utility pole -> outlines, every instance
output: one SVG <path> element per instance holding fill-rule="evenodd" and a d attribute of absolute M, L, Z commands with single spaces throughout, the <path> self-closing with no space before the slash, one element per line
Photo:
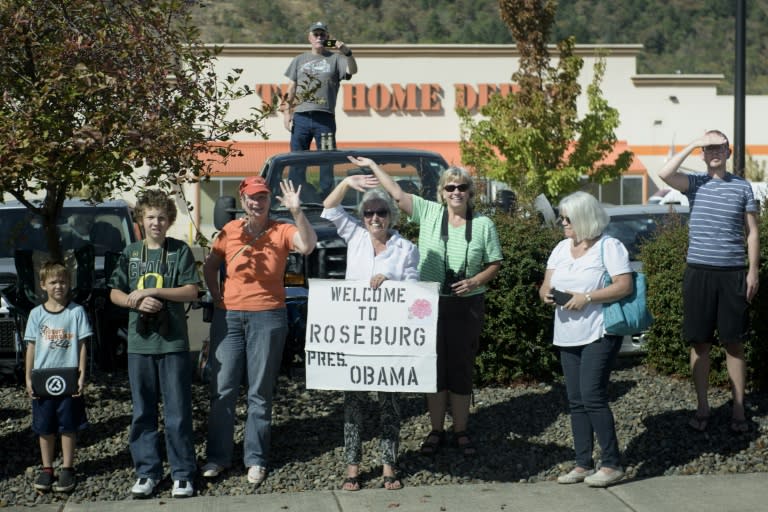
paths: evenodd
<path fill-rule="evenodd" d="M 739 176 L 744 176 L 745 166 L 745 70 L 746 11 L 746 0 L 736 0 L 735 29 L 735 60 L 734 83 L 734 119 L 735 123 L 733 143 L 734 147 L 733 164 L 733 173 Z"/>

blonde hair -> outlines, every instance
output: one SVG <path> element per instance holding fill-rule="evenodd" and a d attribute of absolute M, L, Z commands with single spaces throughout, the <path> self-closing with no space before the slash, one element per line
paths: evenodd
<path fill-rule="evenodd" d="M 475 190 L 474 186 L 474 182 L 470 173 L 464 168 L 455 166 L 451 166 L 443 172 L 439 181 L 436 194 L 437 196 L 437 201 L 441 204 L 446 204 L 442 194 L 444 188 L 447 183 L 454 181 L 462 183 L 466 183 L 469 187 L 468 192 L 470 200 L 474 195 Z"/>
<path fill-rule="evenodd" d="M 41 267 L 39 271 L 39 279 L 41 283 L 44 283 L 53 277 L 64 277 L 66 280 L 68 285 L 70 285 L 70 274 L 66 267 L 62 263 L 53 261 L 46 261 Z"/>
<path fill-rule="evenodd" d="M 595 197 L 588 193 L 582 191 L 578 191 L 571 194 L 562 199 L 559 205 L 560 214 L 566 216 L 570 219 L 571 228 L 575 235 L 575 242 L 597 238 L 601 235 L 608 224 L 610 219 L 607 213 Z"/>

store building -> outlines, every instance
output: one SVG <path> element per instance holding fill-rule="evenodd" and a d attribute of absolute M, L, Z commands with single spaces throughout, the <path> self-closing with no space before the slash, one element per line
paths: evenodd
<path fill-rule="evenodd" d="M 384 146 L 415 147 L 437 151 L 450 163 L 462 165 L 459 148 L 460 124 L 455 107 L 459 104 L 475 112 L 495 93 L 508 94 L 514 91 L 509 78 L 518 66 L 518 52 L 513 45 L 351 45 L 360 71 L 342 85 L 337 103 L 337 145 L 341 147 Z M 580 80 L 583 91 L 591 81 L 595 62 L 601 51 L 606 55 L 606 69 L 602 87 L 603 95 L 620 114 L 617 152 L 627 148 L 636 155 L 629 171 L 617 182 L 592 189 L 603 201 L 617 204 L 645 202 L 657 189 L 650 175 L 661 167 L 672 150 L 678 150 L 706 129 L 719 128 L 730 135 L 734 125 L 734 96 L 717 95 L 716 87 L 723 79 L 723 75 L 639 75 L 636 71 L 636 60 L 643 50 L 642 45 L 616 45 L 610 46 L 578 45 L 575 53 L 585 59 Z M 288 85 L 284 73 L 292 57 L 308 49 L 307 45 L 225 45 L 219 59 L 219 70 L 242 69 L 242 80 L 257 93 L 235 105 L 235 112 L 243 113 L 281 94 Z M 281 114 L 267 119 L 265 126 L 270 140 L 239 138 L 238 145 L 245 156 L 233 160 L 197 189 L 189 191 L 204 232 L 211 232 L 210 220 L 214 201 L 220 194 L 232 194 L 243 175 L 258 173 L 266 156 L 288 150 L 290 135 L 284 127 Z M 760 160 L 768 158 L 768 135 L 759 124 L 768 112 L 768 96 L 748 96 L 746 100 L 746 153 Z M 693 170 L 704 170 L 703 163 L 691 158 L 685 163 Z M 584 94 L 579 104 L 580 111 L 586 111 L 586 98 Z"/>

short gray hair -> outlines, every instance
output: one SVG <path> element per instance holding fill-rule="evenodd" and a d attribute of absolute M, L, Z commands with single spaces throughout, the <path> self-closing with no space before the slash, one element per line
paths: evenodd
<path fill-rule="evenodd" d="M 399 219 L 399 210 L 395 205 L 394 201 L 389 193 L 387 193 L 384 189 L 377 187 L 366 191 L 358 205 L 357 210 L 358 215 L 362 220 L 364 211 L 364 206 L 368 203 L 375 200 L 379 200 L 385 203 L 389 212 L 390 224 L 390 228 L 396 225 Z"/>
<path fill-rule="evenodd" d="M 580 190 L 569 195 L 562 199 L 559 205 L 560 213 L 565 212 L 565 214 L 570 220 L 571 227 L 575 235 L 576 243 L 585 240 L 594 239 L 600 236 L 609 223 L 610 219 L 607 213 L 594 196 Z"/>

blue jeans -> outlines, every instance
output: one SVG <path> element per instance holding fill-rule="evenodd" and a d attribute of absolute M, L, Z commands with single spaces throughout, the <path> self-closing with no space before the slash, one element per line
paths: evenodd
<path fill-rule="evenodd" d="M 287 317 L 285 308 L 265 311 L 230 311 L 216 309 L 211 329 L 212 376 L 211 381 L 211 403 L 208 428 L 207 461 L 226 467 L 231 466 L 234 441 L 235 408 L 244 371 L 247 376 L 247 416 L 244 437 L 244 465 L 248 467 L 256 465 L 266 467 L 270 446 L 273 393 L 280 366 L 287 330 Z"/>
<path fill-rule="evenodd" d="M 334 114 L 320 111 L 312 111 L 308 112 L 298 112 L 293 115 L 293 123 L 290 144 L 290 150 L 295 151 L 308 150 L 314 138 L 317 150 L 321 149 L 321 135 L 325 133 L 333 133 L 335 138 L 336 128 L 335 118 Z"/>
<path fill-rule="evenodd" d="M 192 367 L 189 351 L 156 355 L 128 353 L 128 370 L 133 410 L 129 444 L 137 476 L 161 480 L 163 473 L 160 452 L 160 435 L 158 431 L 158 407 L 162 396 L 165 431 L 164 434 L 167 454 L 173 480 L 193 480 L 196 470 L 196 457 L 193 438 L 191 385 L 192 377 Z"/>
<path fill-rule="evenodd" d="M 309 150 L 313 138 L 318 151 L 321 147 L 321 134 L 329 133 L 333 134 L 335 139 L 336 127 L 334 114 L 320 111 L 305 112 L 295 113 L 293 117 L 293 125 L 291 134 L 290 147 L 291 151 Z M 319 180 L 317 194 L 306 190 L 302 202 L 320 203 L 335 186 L 332 167 L 328 165 L 322 165 L 319 170 Z M 306 189 L 306 168 L 301 166 L 292 166 L 289 171 L 289 179 L 297 186 L 301 183 Z"/>
<path fill-rule="evenodd" d="M 587 345 L 573 347 L 560 347 L 560 357 L 565 379 L 577 465 L 586 469 L 594 468 L 593 451 L 595 434 L 601 448 L 602 466 L 615 469 L 620 467 L 620 457 L 613 414 L 609 406 L 607 390 L 612 364 L 620 348 L 622 337 L 607 335 Z"/>

